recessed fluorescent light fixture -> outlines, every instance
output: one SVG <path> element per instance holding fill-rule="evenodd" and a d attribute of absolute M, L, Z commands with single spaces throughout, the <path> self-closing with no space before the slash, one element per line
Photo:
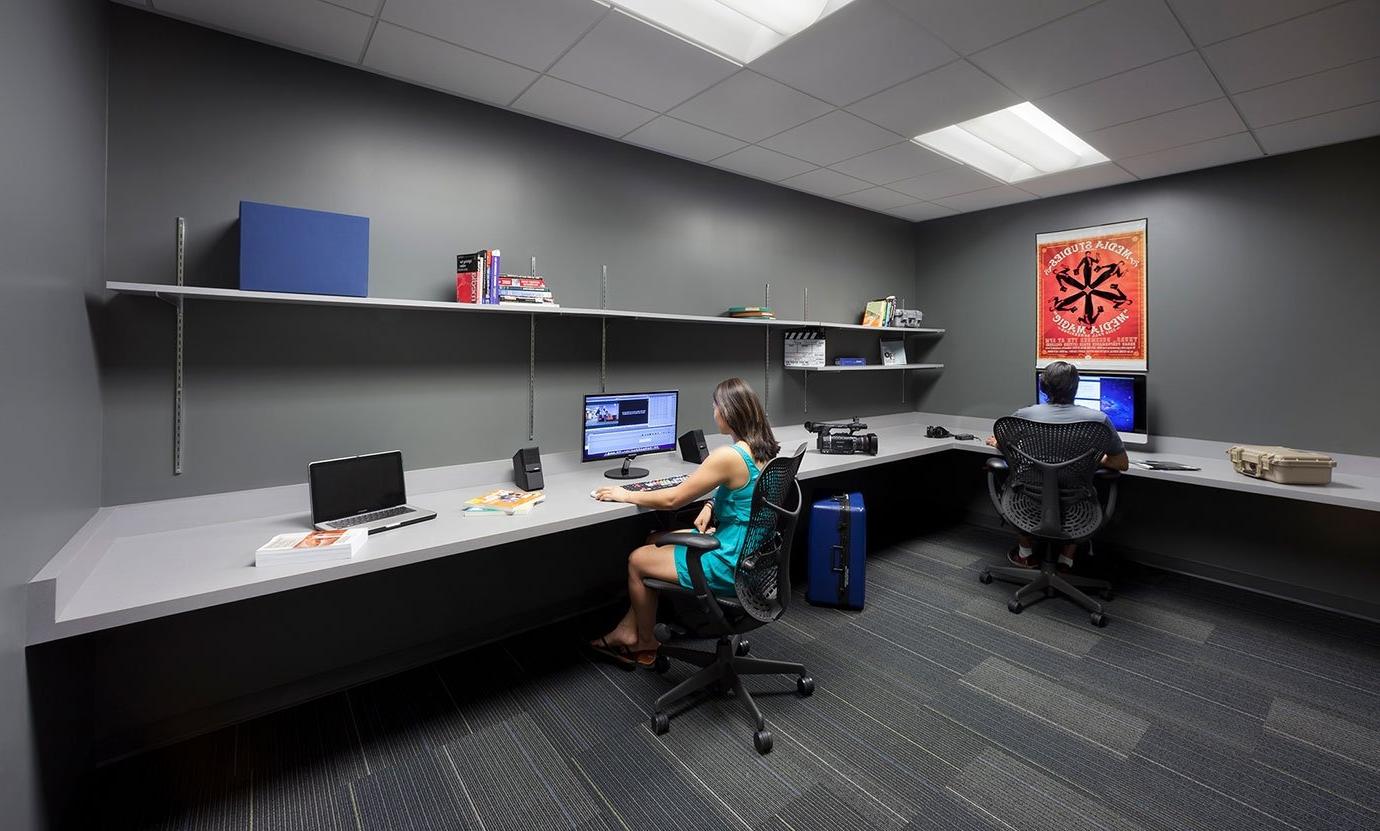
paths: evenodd
<path fill-rule="evenodd" d="M 976 168 L 1004 182 L 1012 183 L 1108 161 L 1108 158 L 1030 103 L 1026 102 L 915 137 L 913 141 L 956 161 Z"/>
<path fill-rule="evenodd" d="M 853 0 L 595 0 L 604 5 L 609 5 L 740 64 L 748 63 L 842 7 Z"/>

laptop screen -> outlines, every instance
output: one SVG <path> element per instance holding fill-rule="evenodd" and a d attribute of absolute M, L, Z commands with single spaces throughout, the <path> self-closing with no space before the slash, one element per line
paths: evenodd
<path fill-rule="evenodd" d="M 402 459 L 400 450 L 311 463 L 309 467 L 309 485 L 311 496 L 313 523 L 327 522 L 369 512 L 403 505 L 406 501 Z"/>

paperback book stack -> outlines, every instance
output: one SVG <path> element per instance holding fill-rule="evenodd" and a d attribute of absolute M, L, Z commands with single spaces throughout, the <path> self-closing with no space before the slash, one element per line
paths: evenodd
<path fill-rule="evenodd" d="M 527 491 L 500 489 L 484 495 L 467 500 L 461 511 L 465 516 L 489 516 L 518 515 L 530 513 L 534 507 L 544 501 L 545 496 L 543 491 Z"/>
<path fill-rule="evenodd" d="M 498 295 L 500 304 L 556 306 L 552 292 L 548 287 L 544 278 L 539 275 L 501 275 L 498 279 Z"/>
<path fill-rule="evenodd" d="M 456 302 L 476 304 L 498 304 L 500 300 L 499 289 L 501 253 L 498 249 L 487 250 L 457 255 L 456 280 Z"/>
<path fill-rule="evenodd" d="M 743 319 L 775 319 L 774 311 L 769 307 L 761 306 L 733 306 L 725 311 L 724 316 Z"/>
<path fill-rule="evenodd" d="M 295 532 L 277 535 L 256 551 L 255 562 L 256 567 L 348 560 L 358 555 L 368 539 L 367 529 L 354 528 L 346 530 Z"/>

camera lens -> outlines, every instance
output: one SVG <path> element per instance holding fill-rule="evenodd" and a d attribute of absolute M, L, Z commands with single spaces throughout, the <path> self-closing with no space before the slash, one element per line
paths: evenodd
<path fill-rule="evenodd" d="M 878 452 L 878 438 L 876 434 L 869 434 L 861 438 L 866 440 L 866 452 L 870 455 L 876 456 Z"/>

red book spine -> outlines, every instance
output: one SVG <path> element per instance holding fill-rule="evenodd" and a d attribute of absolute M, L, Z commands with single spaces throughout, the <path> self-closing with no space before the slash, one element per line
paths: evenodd
<path fill-rule="evenodd" d="M 509 276 L 500 276 L 498 285 L 503 286 L 541 290 L 546 288 L 545 278 L 539 277 Z"/>

